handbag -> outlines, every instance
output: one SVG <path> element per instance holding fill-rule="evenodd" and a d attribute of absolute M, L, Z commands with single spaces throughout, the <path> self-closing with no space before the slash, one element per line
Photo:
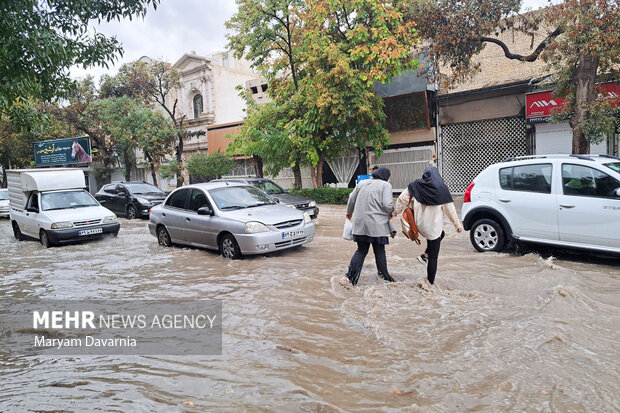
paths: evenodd
<path fill-rule="evenodd" d="M 401 215 L 400 220 L 403 234 L 410 240 L 416 242 L 416 244 L 420 245 L 419 234 L 415 221 L 415 217 L 413 209 L 411 206 L 412 200 L 410 202 L 405 209 Z"/>
<path fill-rule="evenodd" d="M 352 232 L 353 226 L 351 220 L 345 218 L 345 220 L 343 232 L 343 239 L 348 240 L 353 240 L 353 236 Z"/>

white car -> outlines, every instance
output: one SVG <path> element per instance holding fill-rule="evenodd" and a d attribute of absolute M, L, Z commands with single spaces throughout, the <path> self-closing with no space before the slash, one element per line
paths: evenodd
<path fill-rule="evenodd" d="M 620 158 L 604 155 L 542 155 L 513 158 L 490 166 L 480 173 L 466 190 L 462 210 L 462 218 L 465 230 L 470 230 L 470 240 L 477 251 L 501 251 L 511 241 L 522 241 L 616 253 L 620 253 Z"/>
<path fill-rule="evenodd" d="M 10 214 L 9 197 L 8 189 L 0 189 L 0 217 L 4 217 L 8 218 Z"/>

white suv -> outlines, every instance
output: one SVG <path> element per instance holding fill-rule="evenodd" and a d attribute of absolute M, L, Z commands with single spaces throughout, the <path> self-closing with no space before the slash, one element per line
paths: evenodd
<path fill-rule="evenodd" d="M 500 251 L 511 241 L 524 241 L 620 253 L 620 158 L 603 155 L 543 155 L 512 158 L 490 166 L 480 173 L 465 191 L 462 218 L 465 230 L 470 230 L 470 240 L 477 251 Z"/>

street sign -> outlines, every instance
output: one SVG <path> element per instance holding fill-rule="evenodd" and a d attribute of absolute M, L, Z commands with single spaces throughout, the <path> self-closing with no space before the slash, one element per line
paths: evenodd
<path fill-rule="evenodd" d="M 89 138 L 88 136 L 39 142 L 34 143 L 34 158 L 36 166 L 66 165 L 70 164 L 87 163 L 92 162 L 91 151 L 91 147 Z"/>

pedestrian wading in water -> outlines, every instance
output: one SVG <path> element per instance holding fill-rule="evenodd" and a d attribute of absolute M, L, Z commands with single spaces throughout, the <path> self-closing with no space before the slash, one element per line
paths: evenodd
<path fill-rule="evenodd" d="M 351 194 L 347 206 L 347 219 L 352 219 L 353 229 L 353 239 L 357 244 L 357 250 L 351 259 L 347 274 L 339 281 L 343 286 L 356 285 L 359 279 L 363 264 L 371 244 L 372 245 L 379 277 L 388 282 L 395 281 L 388 273 L 385 246 L 389 244 L 388 236 L 394 231 L 389 221 L 394 210 L 391 184 L 389 183 L 390 169 L 382 167 L 372 171 L 372 178 L 360 182 Z"/>
<path fill-rule="evenodd" d="M 397 200 L 393 215 L 398 217 L 408 205 L 413 209 L 416 224 L 419 234 L 427 240 L 427 246 L 424 254 L 417 257 L 418 261 L 427 266 L 427 278 L 430 284 L 434 284 L 441 241 L 444 237 L 443 224 L 443 214 L 446 214 L 459 233 L 463 230 L 462 224 L 456 212 L 452 197 L 436 167 L 432 166 L 425 169 L 422 178 L 410 183 L 407 188 L 402 192 Z"/>

